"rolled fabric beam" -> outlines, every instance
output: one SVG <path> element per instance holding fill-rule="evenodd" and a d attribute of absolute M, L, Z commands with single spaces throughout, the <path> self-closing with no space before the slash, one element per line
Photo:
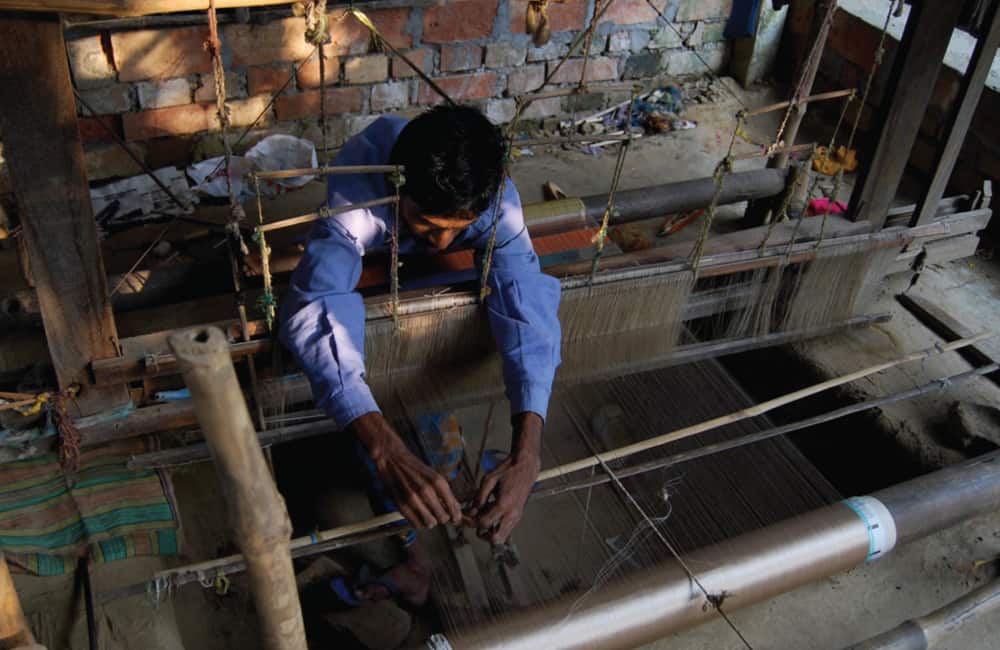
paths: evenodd
<path fill-rule="evenodd" d="M 175 356 L 193 400 L 195 411 L 217 470 L 222 494 L 225 500 L 235 542 L 245 557 L 257 611 L 261 622 L 262 646 L 270 650 L 306 650 L 307 646 L 303 621 L 289 547 L 291 527 L 285 504 L 272 479 L 256 436 L 230 357 L 228 339 L 217 327 L 200 327 L 182 331 L 168 337 L 169 347 Z"/>
<path fill-rule="evenodd" d="M 612 225 L 702 208 L 711 204 L 716 187 L 714 177 L 697 179 L 617 192 L 614 199 L 617 212 L 610 220 Z M 774 196 L 784 191 L 788 169 L 760 169 L 751 171 L 731 173 L 725 176 L 717 205 L 723 205 Z M 587 218 L 600 221 L 607 206 L 607 193 L 583 197 Z"/>
<path fill-rule="evenodd" d="M 710 602 L 675 560 L 593 591 L 568 594 L 545 605 L 522 611 L 489 625 L 477 626 L 435 639 L 436 647 L 519 650 L 539 647 L 548 650 L 631 648 L 716 617 L 718 604 L 727 612 L 764 600 L 819 579 L 877 559 L 890 552 L 898 541 L 908 542 L 1000 507 L 1000 450 L 864 497 L 853 498 L 698 551 L 683 558 L 711 597 Z"/>

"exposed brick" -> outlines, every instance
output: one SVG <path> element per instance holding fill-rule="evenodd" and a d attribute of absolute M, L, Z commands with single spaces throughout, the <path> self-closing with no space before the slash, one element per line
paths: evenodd
<path fill-rule="evenodd" d="M 550 31 L 555 32 L 575 30 L 584 28 L 587 5 L 586 0 L 567 0 L 563 3 L 550 2 L 547 6 Z M 525 19 L 528 0 L 510 0 L 510 32 L 515 33 L 526 33 L 526 23 Z M 622 0 L 613 0 L 617 2 Z"/>
<path fill-rule="evenodd" d="M 508 75 L 507 94 L 516 96 L 527 93 L 534 92 L 541 87 L 545 77 L 545 64 L 531 64 L 519 68 Z"/>
<path fill-rule="evenodd" d="M 410 95 L 411 83 L 407 81 L 401 82 L 389 82 L 373 86 L 371 93 L 371 110 L 377 112 L 405 107 L 409 103 Z"/>
<path fill-rule="evenodd" d="M 225 83 L 227 100 L 247 98 L 248 94 L 247 79 L 243 73 L 236 71 L 226 71 L 225 76 Z M 195 90 L 194 99 L 197 102 L 208 101 L 215 101 L 216 97 L 214 77 L 212 75 L 204 74 L 200 76 L 200 86 Z"/>
<path fill-rule="evenodd" d="M 381 54 L 349 58 L 344 63 L 344 78 L 347 83 L 356 84 L 365 84 L 383 81 L 388 77 L 388 57 Z"/>
<path fill-rule="evenodd" d="M 529 44 L 526 57 L 528 62 L 537 62 L 562 59 L 568 52 L 569 48 L 568 43 L 558 42 L 554 40 L 550 40 L 547 44 L 541 47 L 534 47 Z"/>
<path fill-rule="evenodd" d="M 586 64 L 586 81 L 601 81 L 618 79 L 618 60 L 610 57 L 591 57 Z M 584 58 L 576 58 L 567 60 L 551 78 L 550 83 L 564 83 L 579 82 L 584 70 Z"/>
<path fill-rule="evenodd" d="M 320 87 L 320 70 L 318 57 L 300 66 L 297 73 L 297 79 L 299 87 L 303 89 L 311 89 Z M 325 66 L 325 82 L 328 86 L 338 83 L 340 76 L 340 59 L 336 57 L 326 57 L 324 62 Z"/>
<path fill-rule="evenodd" d="M 563 111 L 567 113 L 572 113 L 575 111 L 595 111 L 600 109 L 604 106 L 605 100 L 605 95 L 597 91 L 592 93 L 578 94 L 563 98 L 562 101 Z"/>
<path fill-rule="evenodd" d="M 87 147 L 84 152 L 84 156 L 88 181 L 96 181 L 119 177 L 126 177 L 141 174 L 143 170 L 117 143 L 110 143 Z M 140 143 L 127 143 L 128 148 L 142 161 L 145 157 L 145 149 Z"/>
<path fill-rule="evenodd" d="M 525 108 L 522 114 L 522 118 L 528 120 L 537 119 L 541 119 L 558 115 L 562 112 L 562 107 L 561 98 L 547 98 L 533 101 Z"/>
<path fill-rule="evenodd" d="M 92 88 L 114 83 L 116 78 L 114 68 L 110 59 L 102 44 L 100 36 L 91 36 L 67 41 L 66 46 L 70 67 L 75 85 L 78 89 L 85 88 Z"/>
<path fill-rule="evenodd" d="M 123 113 L 131 110 L 133 105 L 133 87 L 129 84 L 115 84 L 115 85 L 88 90 L 79 91 L 80 96 L 96 114 L 110 114 Z M 84 115 L 91 114 L 85 108 L 78 112 Z"/>
<path fill-rule="evenodd" d="M 678 22 L 682 22 L 711 19 L 728 19 L 732 11 L 733 5 L 733 0 L 681 0 L 675 20 Z"/>
<path fill-rule="evenodd" d="M 81 140 L 84 144 L 93 143 L 113 142 L 114 138 L 102 124 L 107 126 L 115 135 L 122 136 L 122 124 L 120 115 L 104 115 L 96 117 L 77 117 L 78 128 L 81 138 Z"/>
<path fill-rule="evenodd" d="M 125 114 L 122 119 L 127 140 L 144 140 L 164 136 L 186 135 L 207 131 L 214 131 L 218 129 L 218 123 L 215 103 L 193 103 L 192 104 Z M 235 127 L 243 127 L 251 124 L 266 107 L 270 98 L 266 96 L 256 96 L 251 98 L 229 102 L 231 124 Z M 266 113 L 261 123 L 268 123 L 268 117 Z"/>
<path fill-rule="evenodd" d="M 115 64 L 121 81 L 134 81 L 148 79 L 165 79 L 210 71 L 210 57 L 202 45 L 208 37 L 207 27 L 195 26 L 180 28 L 113 32 L 110 36 Z"/>
<path fill-rule="evenodd" d="M 661 65 L 669 75 L 678 76 L 684 76 L 703 75 L 707 73 L 706 64 L 714 72 L 719 72 L 724 66 L 726 59 L 726 48 L 721 47 L 712 49 L 704 48 L 697 53 L 689 50 L 680 50 L 664 52 Z"/>
<path fill-rule="evenodd" d="M 485 115 L 495 124 L 503 124 L 508 123 L 512 120 L 516 110 L 516 100 L 512 99 L 494 99 L 486 102 L 484 110 Z"/>
<path fill-rule="evenodd" d="M 292 72 L 291 68 L 287 66 L 281 67 L 249 67 L 247 70 L 247 86 L 249 95 L 268 94 L 272 94 L 278 91 L 288 80 Z M 294 89 L 294 81 L 289 84 L 289 88 Z"/>
<path fill-rule="evenodd" d="M 625 31 L 619 31 L 611 34 L 608 40 L 607 51 L 618 53 L 628 51 L 631 49 L 631 37 L 629 32 Z"/>
<path fill-rule="evenodd" d="M 412 47 L 413 41 L 412 36 L 406 31 L 411 11 L 407 8 L 396 8 L 366 12 L 382 36 L 396 49 L 406 49 Z M 360 26 L 357 20 L 349 17 L 341 22 L 348 26 L 352 24 Z M 368 40 L 369 32 L 365 29 L 363 33 L 364 40 Z M 332 16 L 339 16 L 339 12 L 335 12 Z M 352 49 L 349 53 L 356 53 Z M 334 37 L 336 42 L 336 33 Z"/>
<path fill-rule="evenodd" d="M 497 82 L 497 75 L 491 71 L 481 73 L 441 77 L 434 79 L 435 83 L 454 100 L 460 101 L 467 100 L 484 99 L 493 96 L 496 90 Z M 439 103 L 444 100 L 426 83 L 421 81 L 419 87 L 417 98 L 417 103 L 422 105 Z"/>
<path fill-rule="evenodd" d="M 191 153 L 193 149 L 193 140 L 189 135 L 180 137 L 166 137 L 156 138 L 145 143 L 147 150 L 146 162 L 153 170 L 170 165 L 182 167 L 187 166 L 192 160 Z"/>
<path fill-rule="evenodd" d="M 562 58 L 568 53 L 568 44 L 550 40 L 547 44 L 539 48 L 529 46 L 527 52 L 527 61 L 532 62 L 555 60 Z"/>
<path fill-rule="evenodd" d="M 368 115 L 364 116 L 348 116 L 345 120 L 345 138 L 353 137 L 362 131 L 380 116 L 375 115 Z"/>
<path fill-rule="evenodd" d="M 449 46 L 442 46 L 441 51 L 440 68 L 442 72 L 451 72 L 477 69 L 482 65 L 483 57 L 483 49 L 480 45 L 466 44 Z"/>
<path fill-rule="evenodd" d="M 827 47 L 844 58 L 866 69 L 870 69 L 874 61 L 874 57 L 880 38 L 881 32 L 864 21 L 844 11 L 837 11 L 831 27 Z"/>
<path fill-rule="evenodd" d="M 649 23 L 656 21 L 658 16 L 646 0 L 615 0 L 602 18 L 602 22 L 612 22 L 622 25 L 628 24 Z M 669 0 L 652 0 L 657 9 L 663 12 Z"/>
<path fill-rule="evenodd" d="M 147 82 L 141 82 L 136 85 L 140 108 L 145 109 L 161 108 L 191 103 L 192 99 L 191 85 L 187 78 L 178 78 L 163 81 Z"/>
<path fill-rule="evenodd" d="M 526 59 L 527 49 L 526 45 L 517 45 L 508 41 L 501 41 L 488 44 L 486 48 L 485 65 L 490 68 L 505 68 L 523 65 Z"/>
<path fill-rule="evenodd" d="M 422 71 L 426 74 L 430 75 L 433 70 L 434 52 L 426 47 L 420 49 L 412 50 L 404 53 L 408 59 Z M 404 78 L 416 76 L 417 73 L 405 61 L 398 57 L 392 57 L 391 66 L 393 78 Z"/>
<path fill-rule="evenodd" d="M 637 79 L 655 76 L 660 71 L 661 57 L 660 53 L 644 53 L 631 56 L 626 60 L 623 77 L 627 79 Z"/>
<path fill-rule="evenodd" d="M 497 14 L 498 0 L 460 0 L 441 6 L 433 6 L 424 8 L 422 40 L 426 43 L 445 43 L 470 40 L 488 37 L 492 32 L 494 20 Z"/>
<path fill-rule="evenodd" d="M 669 26 L 660 25 L 653 33 L 648 45 L 649 49 L 672 49 L 681 47 L 685 39 L 696 27 L 692 22 L 685 24 L 673 24 L 673 29 Z"/>
<path fill-rule="evenodd" d="M 287 95 L 278 99 L 275 104 L 276 113 L 279 120 L 292 120 L 319 115 L 320 109 L 320 91 L 312 90 L 292 95 Z M 361 88 L 335 88 L 325 91 L 325 107 L 328 114 L 355 112 L 359 112 L 362 107 L 363 97 Z"/>
<path fill-rule="evenodd" d="M 300 18 L 288 18 L 261 24 L 234 24 L 222 26 L 222 36 L 225 46 L 231 53 L 231 65 L 237 67 L 252 65 L 265 65 L 283 61 L 299 61 L 311 54 L 313 47 L 304 40 L 304 21 Z M 330 51 L 328 46 L 324 51 Z"/>

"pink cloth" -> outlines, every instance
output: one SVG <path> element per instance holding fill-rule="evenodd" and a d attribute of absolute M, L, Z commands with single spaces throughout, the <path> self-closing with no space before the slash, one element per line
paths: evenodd
<path fill-rule="evenodd" d="M 814 199 L 809 202 L 807 213 L 808 216 L 816 216 L 826 214 L 842 214 L 846 212 L 847 207 L 844 203 L 837 201 L 832 201 L 828 198 L 822 198 Z"/>

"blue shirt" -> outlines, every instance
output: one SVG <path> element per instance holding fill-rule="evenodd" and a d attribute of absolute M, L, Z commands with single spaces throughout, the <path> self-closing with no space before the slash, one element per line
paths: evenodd
<path fill-rule="evenodd" d="M 356 290 L 366 252 L 387 249 L 394 216 L 393 205 L 344 212 L 315 223 L 281 309 L 280 339 L 295 356 L 310 381 L 315 401 L 342 429 L 362 414 L 379 410 L 365 379 L 364 354 L 365 310 L 361 295 Z M 489 278 L 490 293 L 485 302 L 489 320 L 503 363 L 503 375 L 512 414 L 531 411 L 545 418 L 555 371 L 560 362 L 559 281 L 542 273 L 524 222 L 518 191 L 508 178 L 503 194 L 495 248 Z M 378 119 L 344 145 L 333 165 L 383 165 L 388 163 L 391 149 L 407 120 L 387 115 Z M 388 196 L 394 192 L 382 174 L 330 175 L 328 179 L 328 206 L 336 207 Z M 474 248 L 479 269 L 490 234 L 495 203 L 457 237 L 448 249 Z M 436 253 L 430 246 L 413 237 L 400 225 L 400 253 Z"/>

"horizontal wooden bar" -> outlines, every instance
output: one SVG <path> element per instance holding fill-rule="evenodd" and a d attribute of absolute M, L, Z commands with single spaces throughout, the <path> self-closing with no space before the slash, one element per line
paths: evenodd
<path fill-rule="evenodd" d="M 364 209 L 396 203 L 398 199 L 394 196 L 390 196 L 333 208 L 325 208 L 317 212 L 266 224 L 260 227 L 261 231 L 268 232 L 316 221 L 340 214 L 359 209 Z"/>
<path fill-rule="evenodd" d="M 0 11 L 21 11 L 118 16 L 140 16 L 164 13 L 196 11 L 207 11 L 209 4 L 208 0 L 0 0 Z M 217 9 L 270 6 L 294 4 L 288 0 L 216 0 L 215 5 Z"/>
<path fill-rule="evenodd" d="M 830 100 L 855 95 L 856 89 L 843 89 L 845 90 L 831 91 L 810 96 L 796 102 L 790 101 L 785 101 L 776 103 L 755 109 L 747 113 L 747 117 L 753 117 L 790 107 L 794 104 L 798 105 L 802 105 L 814 102 Z"/>
<path fill-rule="evenodd" d="M 530 146 L 540 146 L 570 143 L 599 142 L 622 141 L 633 139 L 638 139 L 641 135 L 616 134 L 618 135 L 597 134 L 592 135 L 580 135 L 546 138 L 537 138 L 512 141 L 512 145 L 517 147 Z"/>
<path fill-rule="evenodd" d="M 735 154 L 731 157 L 733 161 L 742 160 L 748 160 L 758 158 L 769 158 L 776 155 L 787 154 L 809 151 L 817 147 L 815 142 L 810 144 L 802 144 L 784 147 L 780 147 L 772 149 L 766 149 L 762 151 L 752 152 L 739 154 Z"/>
<path fill-rule="evenodd" d="M 105 358 L 92 361 L 91 368 L 95 383 L 99 385 L 119 384 L 148 377 L 172 374 L 177 374 L 179 370 L 176 358 L 171 352 L 153 352 L 143 356 Z M 249 341 L 234 343 L 230 346 L 231 355 L 235 359 L 271 350 L 271 339 L 258 339 Z"/>
<path fill-rule="evenodd" d="M 284 179 L 310 175 L 328 175 L 378 173 L 404 173 L 403 165 L 354 165 L 350 166 L 326 166 L 314 168 L 306 168 L 262 171 L 255 172 L 256 177 L 260 179 Z"/>

